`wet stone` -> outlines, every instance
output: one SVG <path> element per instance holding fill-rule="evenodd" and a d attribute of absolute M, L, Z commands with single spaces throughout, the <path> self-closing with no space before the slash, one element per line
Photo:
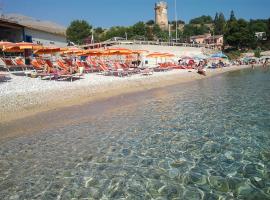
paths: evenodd
<path fill-rule="evenodd" d="M 265 151 L 267 150 L 263 151 L 260 153 L 261 157 L 264 161 L 270 161 L 270 151 Z"/>
<path fill-rule="evenodd" d="M 202 195 L 201 194 L 198 190 L 194 189 L 188 189 L 190 190 L 186 190 L 183 195 L 182 198 L 184 200 L 198 200 L 202 199 Z"/>
<path fill-rule="evenodd" d="M 208 180 L 209 180 L 209 184 L 212 188 L 222 192 L 228 192 L 229 188 L 228 182 L 224 178 L 216 176 L 210 176 Z"/>
<path fill-rule="evenodd" d="M 131 153 L 130 149 L 126 149 L 126 148 L 122 150 L 122 154 L 125 156 L 131 155 L 129 154 Z"/>
<path fill-rule="evenodd" d="M 172 162 L 171 161 L 170 165 L 175 168 L 179 168 L 185 164 L 186 160 L 176 160 Z"/>

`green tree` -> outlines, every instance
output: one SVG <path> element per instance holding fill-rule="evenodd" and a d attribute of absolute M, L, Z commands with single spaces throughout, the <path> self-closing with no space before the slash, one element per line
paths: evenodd
<path fill-rule="evenodd" d="M 102 40 L 106 40 L 110 39 L 114 37 L 121 37 L 125 38 L 126 33 L 128 32 L 128 28 L 121 26 L 114 26 L 116 27 L 112 27 L 107 31 L 106 31 L 102 38 Z M 129 37 L 132 37 L 130 36 L 132 35 L 128 34 Z"/>
<path fill-rule="evenodd" d="M 233 9 L 230 14 L 230 18 L 229 21 L 236 21 L 237 20 L 235 16 Z"/>
<path fill-rule="evenodd" d="M 180 24 L 184 24 L 186 23 L 182 20 L 177 20 L 177 24 L 179 25 Z M 169 24 L 172 24 L 175 28 L 176 22 L 175 20 L 174 20 L 172 21 L 170 21 Z"/>
<path fill-rule="evenodd" d="M 254 50 L 254 56 L 258 58 L 260 58 L 261 54 L 261 50 L 262 49 L 258 48 Z"/>
<path fill-rule="evenodd" d="M 255 34 L 255 32 L 267 32 L 268 26 L 267 27 L 267 22 L 264 20 L 250 20 L 249 24 L 250 30 L 251 32 Z"/>
<path fill-rule="evenodd" d="M 202 15 L 202 16 L 192 19 L 191 19 L 189 23 L 192 24 L 208 24 L 213 23 L 213 20 L 211 16 Z"/>
<path fill-rule="evenodd" d="M 73 20 L 67 29 L 66 32 L 67 38 L 68 40 L 73 42 L 77 44 L 83 44 L 84 39 L 85 39 L 90 36 L 91 36 L 92 28 L 92 27 L 87 21 L 83 20 Z"/>
<path fill-rule="evenodd" d="M 254 47 L 255 39 L 254 33 L 250 32 L 249 25 L 249 23 L 243 19 L 238 19 L 240 20 L 233 21 L 229 23 L 228 24 L 226 32 L 224 36 L 225 38 L 226 43 L 230 45 L 231 46 L 235 47 L 238 49 L 245 48 Z"/>
<path fill-rule="evenodd" d="M 145 36 L 146 32 L 146 27 L 144 23 L 145 22 L 139 22 L 135 24 L 132 26 L 133 35 L 134 34 L 136 36 Z"/>
<path fill-rule="evenodd" d="M 154 25 L 155 24 L 154 20 L 150 20 L 146 22 L 146 25 Z"/>
<path fill-rule="evenodd" d="M 214 31 L 215 35 L 222 35 L 224 34 L 226 25 L 226 21 L 223 13 L 219 13 L 218 17 L 217 14 L 214 21 Z"/>
<path fill-rule="evenodd" d="M 183 35 L 185 37 L 195 36 L 198 35 L 202 35 L 209 32 L 209 28 L 205 25 L 204 24 L 198 25 L 188 24 L 184 26 Z"/>

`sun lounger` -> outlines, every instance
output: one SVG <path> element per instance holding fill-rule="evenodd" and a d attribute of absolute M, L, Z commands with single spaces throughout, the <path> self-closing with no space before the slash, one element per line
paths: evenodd
<path fill-rule="evenodd" d="M 16 65 L 19 67 L 23 68 L 21 69 L 29 70 L 33 70 L 34 69 L 32 65 L 26 65 L 23 59 L 24 58 L 19 58 L 21 57 L 13 59 L 13 61 L 15 64 Z"/>
<path fill-rule="evenodd" d="M 17 64 L 11 59 L 13 58 L 1 58 L 2 61 L 4 65 L 3 66 L 6 70 L 12 73 L 17 74 L 22 74 L 24 70 L 22 66 L 15 65 Z"/>
<path fill-rule="evenodd" d="M 153 74 L 153 70 L 148 68 L 144 68 L 146 69 L 141 69 L 140 72 L 142 75 L 148 75 L 146 76 L 151 75 Z"/>

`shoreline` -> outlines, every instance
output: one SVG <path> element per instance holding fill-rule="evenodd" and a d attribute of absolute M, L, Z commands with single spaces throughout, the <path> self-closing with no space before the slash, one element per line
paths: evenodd
<path fill-rule="evenodd" d="M 23 92 L 19 91 L 13 93 L 8 91 L 6 95 L 1 93 L 1 97 L 0 104 L 1 102 L 0 114 L 1 124 L 9 123 L 16 120 L 36 115 L 36 114 L 44 112 L 61 110 L 73 106 L 79 106 L 84 104 L 107 99 L 121 95 L 150 90 L 156 88 L 160 88 L 207 78 L 228 72 L 241 70 L 252 66 L 246 65 L 244 66 L 233 66 L 224 68 L 212 69 L 207 69 L 207 76 L 198 75 L 195 70 L 190 70 L 175 70 L 168 72 L 162 72 L 154 73 L 154 75 L 148 76 L 143 76 L 120 78 L 120 77 L 108 79 L 98 84 L 91 84 L 91 80 L 85 83 L 81 83 L 78 81 L 69 83 L 51 82 L 51 85 L 59 84 L 63 85 L 58 88 L 46 89 L 36 88 L 36 90 L 27 89 Z M 109 77 L 102 77 L 102 75 L 97 75 L 90 74 L 83 78 L 90 79 L 95 76 L 99 76 L 97 79 L 111 78 Z M 44 80 L 35 80 L 37 81 L 44 82 Z M 26 77 L 21 77 L 26 79 Z"/>

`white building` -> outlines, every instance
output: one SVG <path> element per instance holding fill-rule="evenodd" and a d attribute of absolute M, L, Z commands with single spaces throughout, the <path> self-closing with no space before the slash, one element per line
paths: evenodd
<path fill-rule="evenodd" d="M 45 46 L 52 46 L 63 47 L 67 46 L 67 44 L 66 37 L 64 33 L 58 32 L 38 30 L 39 29 L 25 27 L 24 31 L 25 37 L 25 41 L 31 42 L 44 45 Z"/>
<path fill-rule="evenodd" d="M 266 32 L 255 32 L 255 37 L 259 40 L 267 40 L 267 37 Z"/>
<path fill-rule="evenodd" d="M 5 30 L 6 32 L 9 31 L 9 35 L 16 31 L 17 36 L 19 34 L 21 35 L 11 38 L 7 37 L 7 34 L 2 34 L 2 38 L 0 34 L 0 39 L 5 40 L 9 40 L 13 42 L 19 42 L 23 41 L 27 42 L 31 42 L 44 45 L 45 46 L 54 46 L 63 47 L 67 46 L 66 33 L 66 28 L 60 25 L 47 21 L 43 21 L 37 20 L 33 18 L 21 15 L 15 14 L 9 14 L 4 16 L 0 19 L 0 23 L 2 21 L 0 24 L 0 33 L 2 32 Z M 15 28 L 11 29 L 7 29 L 7 28 L 3 25 L 1 29 L 1 24 L 4 24 L 4 23 L 9 25 L 5 25 L 6 26 L 10 26 L 10 24 L 14 24 L 19 27 L 22 27 L 21 32 L 15 30 Z"/>

